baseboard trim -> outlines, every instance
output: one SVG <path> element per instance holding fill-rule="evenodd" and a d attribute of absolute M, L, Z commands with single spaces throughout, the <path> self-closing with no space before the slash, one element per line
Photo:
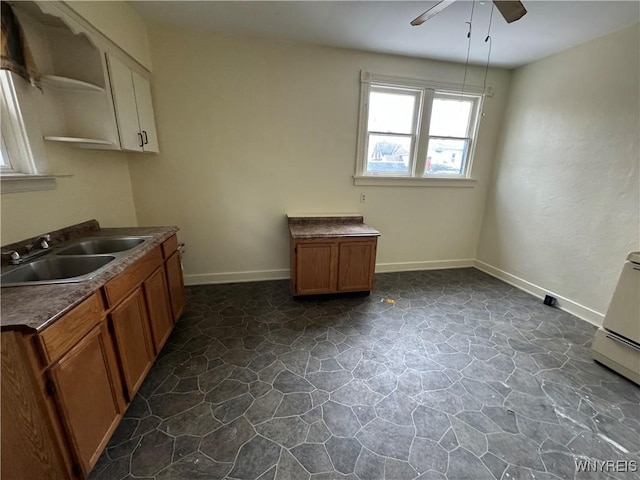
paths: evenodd
<path fill-rule="evenodd" d="M 376 264 L 375 273 L 385 273 L 409 271 L 432 270 L 474 267 L 474 259 L 454 259 L 452 260 L 432 261 L 412 262 L 380 263 Z"/>
<path fill-rule="evenodd" d="M 382 263 L 376 264 L 376 273 L 385 273 L 411 271 L 449 269 L 473 267 L 520 289 L 542 300 L 546 294 L 551 295 L 557 299 L 557 307 L 598 327 L 602 325 L 604 318 L 603 314 L 571 300 L 502 270 L 496 267 L 476 259 L 453 259 L 453 260 L 410 262 Z M 291 278 L 289 269 L 214 273 L 185 275 L 184 279 L 187 286 L 212 284 L 241 283 L 258 281 L 283 280 Z"/>
<path fill-rule="evenodd" d="M 289 269 L 279 269 L 275 270 L 246 271 L 238 272 L 231 272 L 200 274 L 192 274 L 184 276 L 185 285 L 189 286 L 211 284 L 242 283 L 258 281 L 278 280 L 289 279 L 290 275 Z"/>
<path fill-rule="evenodd" d="M 250 271 L 196 274 L 184 275 L 185 286 L 212 284 L 236 283 L 290 279 L 290 269 L 277 269 L 275 270 L 268 270 Z M 376 264 L 376 273 L 384 273 L 408 271 L 430 270 L 474 267 L 474 259 L 463 259 L 461 260 L 429 261 L 421 262 L 410 262 L 388 263 Z"/>
<path fill-rule="evenodd" d="M 557 307 L 590 323 L 598 327 L 601 326 L 604 320 L 604 314 L 550 291 L 540 286 L 504 271 L 496 267 L 476 259 L 473 264 L 475 268 L 503 281 L 538 298 L 543 299 L 545 295 L 551 295 L 557 299 Z"/>

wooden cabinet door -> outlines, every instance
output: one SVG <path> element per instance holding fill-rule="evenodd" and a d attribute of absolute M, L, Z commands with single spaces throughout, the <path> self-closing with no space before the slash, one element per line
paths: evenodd
<path fill-rule="evenodd" d="M 109 336 L 104 321 L 91 331 L 51 368 L 56 399 L 73 448 L 85 477 L 95 464 L 117 425 L 123 412 L 122 388 Z"/>
<path fill-rule="evenodd" d="M 137 110 L 139 124 L 140 130 L 143 136 L 143 148 L 145 152 L 154 152 L 158 154 L 159 150 L 151 93 L 150 84 L 147 80 L 135 72 L 131 72 L 133 81 Z"/>
<path fill-rule="evenodd" d="M 114 104 L 121 146 L 123 150 L 143 151 L 143 143 L 140 130 L 136 102 L 136 98 L 131 71 L 127 66 L 111 55 L 107 54 L 107 60 L 112 93 Z"/>
<path fill-rule="evenodd" d="M 336 268 L 338 247 L 335 241 L 328 241 L 324 242 L 297 243 L 295 247 L 295 280 L 294 291 L 296 295 L 303 295 L 329 293 L 336 290 Z"/>
<path fill-rule="evenodd" d="M 172 317 L 164 268 L 160 267 L 144 282 L 143 286 L 149 317 L 153 342 L 156 354 L 160 351 L 170 334 L 174 325 Z"/>
<path fill-rule="evenodd" d="M 116 308 L 110 314 L 116 341 L 116 345 L 120 360 L 124 383 L 127 389 L 128 399 L 132 400 L 151 366 L 155 357 L 153 351 L 149 328 L 149 321 L 142 291 L 139 287 Z"/>
<path fill-rule="evenodd" d="M 339 246 L 338 277 L 338 291 L 364 291 L 373 289 L 373 282 L 375 265 L 376 249 L 376 238 L 372 239 L 347 241 L 340 241 Z"/>
<path fill-rule="evenodd" d="M 40 387 L 34 373 L 29 367 L 29 360 L 21 332 L 5 331 L 0 334 L 0 352 L 1 360 L 0 379 L 1 383 L 0 394 L 1 401 L 0 416 L 1 427 L 0 431 L 2 459 L 0 463 L 0 478 L 7 479 L 23 478 L 27 479 L 56 480 L 70 476 L 59 448 L 62 443 L 58 441 L 51 425 Z"/>
<path fill-rule="evenodd" d="M 184 281 L 179 251 L 176 251 L 169 257 L 165 263 L 166 274 L 169 291 L 170 300 L 173 318 L 174 322 L 176 322 L 182 313 L 184 309 L 186 299 L 185 294 Z"/>

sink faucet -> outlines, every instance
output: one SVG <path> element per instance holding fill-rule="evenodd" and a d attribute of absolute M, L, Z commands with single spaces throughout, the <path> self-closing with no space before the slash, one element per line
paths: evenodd
<path fill-rule="evenodd" d="M 51 241 L 51 237 L 49 233 L 39 237 L 38 238 L 35 243 L 39 248 L 44 250 L 50 248 L 49 242 Z"/>
<path fill-rule="evenodd" d="M 38 257 L 47 253 L 50 248 L 49 242 L 51 241 L 51 236 L 48 234 L 38 237 L 34 243 L 25 246 L 26 253 L 22 255 L 17 251 L 13 250 L 2 252 L 2 254 L 8 261 L 11 265 L 17 265 Z"/>

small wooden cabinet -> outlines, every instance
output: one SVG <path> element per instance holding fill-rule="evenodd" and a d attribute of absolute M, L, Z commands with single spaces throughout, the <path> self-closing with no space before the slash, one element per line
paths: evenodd
<path fill-rule="evenodd" d="M 9 480 L 76 479 L 87 478 L 170 334 L 177 319 L 184 309 L 185 297 L 177 238 L 173 235 L 40 332 L 2 331 L 0 352 L 2 359 L 2 452 L 1 475 Z"/>
<path fill-rule="evenodd" d="M 377 237 L 364 237 L 346 240 L 340 238 L 322 239 L 308 239 L 292 240 L 292 290 L 294 295 L 309 295 L 342 292 L 370 291 L 373 287 L 377 241 Z"/>
<path fill-rule="evenodd" d="M 362 217 L 340 217 L 339 221 L 329 217 L 318 217 L 310 218 L 290 217 L 289 222 L 291 237 L 291 289 L 294 296 L 346 292 L 365 292 L 373 289 L 378 232 L 362 223 Z"/>

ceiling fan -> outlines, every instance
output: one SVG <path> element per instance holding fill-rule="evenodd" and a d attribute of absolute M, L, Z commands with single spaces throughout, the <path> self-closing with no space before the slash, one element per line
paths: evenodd
<path fill-rule="evenodd" d="M 505 19 L 508 24 L 516 21 L 523 17 L 528 12 L 519 0 L 492 0 L 495 6 Z M 412 26 L 417 26 L 422 24 L 442 11 L 454 3 L 455 0 L 442 0 L 410 22 Z"/>

